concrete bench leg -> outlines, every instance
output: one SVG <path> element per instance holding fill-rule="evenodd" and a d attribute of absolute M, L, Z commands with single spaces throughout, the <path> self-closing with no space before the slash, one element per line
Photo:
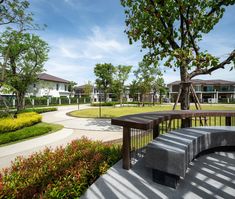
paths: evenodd
<path fill-rule="evenodd" d="M 153 181 L 159 184 L 165 185 L 173 188 L 176 189 L 177 186 L 180 178 L 179 176 L 171 174 L 161 171 L 154 169 L 152 169 L 152 173 Z"/>

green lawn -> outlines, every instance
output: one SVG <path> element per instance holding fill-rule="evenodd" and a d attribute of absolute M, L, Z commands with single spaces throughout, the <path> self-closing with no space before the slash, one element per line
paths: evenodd
<path fill-rule="evenodd" d="M 112 118 L 127 115 L 140 113 L 158 111 L 167 111 L 172 110 L 173 105 L 155 105 L 157 106 L 137 107 L 102 107 L 101 110 L 101 117 L 104 118 Z M 99 116 L 99 108 L 93 108 L 91 109 L 86 109 L 78 111 L 73 111 L 68 114 L 75 117 L 92 118 L 98 118 Z M 219 104 L 219 105 L 210 104 L 208 105 L 202 105 L 202 109 L 205 110 L 235 110 L 235 105 L 233 104 L 227 104 L 223 105 Z M 195 106 L 191 106 L 191 110 L 195 110 Z M 179 106 L 177 106 L 177 110 L 179 110 Z"/>
<path fill-rule="evenodd" d="M 5 133 L 0 134 L 0 145 L 8 144 L 13 142 L 20 141 L 30 138 L 38 136 L 49 133 L 55 132 L 63 128 L 63 125 L 44 123 L 42 122 L 35 125 L 28 127 L 22 128 L 22 129 L 11 132 Z"/>

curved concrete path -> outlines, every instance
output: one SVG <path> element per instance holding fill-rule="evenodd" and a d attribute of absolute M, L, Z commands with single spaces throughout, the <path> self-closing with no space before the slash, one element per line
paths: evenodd
<path fill-rule="evenodd" d="M 57 132 L 35 138 L 17 143 L 5 146 L 0 147 L 0 169 L 5 167 L 10 166 L 11 162 L 18 156 L 27 156 L 35 152 L 42 150 L 46 147 L 56 148 L 58 146 L 64 146 L 73 140 L 78 139 L 84 136 L 89 138 L 93 140 L 110 141 L 115 140 L 122 138 L 122 132 L 120 127 L 111 126 L 110 119 L 94 119 L 78 118 L 67 116 L 66 113 L 75 110 L 77 110 L 77 106 L 72 105 L 70 106 L 62 106 L 58 107 L 58 111 L 50 112 L 42 114 L 43 116 L 43 122 L 58 124 L 64 125 L 64 128 Z M 80 105 L 80 109 L 93 108 L 88 105 Z"/>
<path fill-rule="evenodd" d="M 103 119 L 83 118 L 79 118 L 68 116 L 65 114 L 67 113 L 78 109 L 78 107 L 76 106 L 60 106 L 62 107 L 58 107 L 58 111 L 54 112 L 50 112 L 42 114 L 43 116 L 43 121 L 45 122 L 52 123 L 61 124 L 66 128 L 77 130 L 81 130 L 100 131 L 108 131 L 112 132 L 114 131 L 116 132 L 121 131 L 121 127 L 111 125 L 110 119 Z M 80 105 L 79 110 L 90 108 L 94 108 L 88 105 Z M 97 114 L 98 116 L 98 111 Z"/>

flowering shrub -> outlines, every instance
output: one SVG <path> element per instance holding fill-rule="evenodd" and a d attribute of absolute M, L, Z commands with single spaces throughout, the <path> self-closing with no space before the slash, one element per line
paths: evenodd
<path fill-rule="evenodd" d="M 36 153 L 27 158 L 18 157 L 10 168 L 3 170 L 2 175 L 0 175 L 0 198 L 76 198 L 82 195 L 89 186 L 101 175 L 106 172 L 108 168 L 118 161 L 121 157 L 121 152 L 120 148 L 113 145 L 104 144 L 100 142 L 93 142 L 85 138 L 72 142 L 65 148 L 60 147 L 54 150 L 46 149 L 42 152 Z"/>
<path fill-rule="evenodd" d="M 29 112 L 31 113 L 22 113 L 17 115 L 17 118 L 10 118 L 12 117 L 5 118 L 1 118 L 0 121 L 0 133 L 3 133 L 17 130 L 27 126 L 31 126 L 34 124 L 41 122 L 42 118 L 42 116 L 34 112 Z"/>

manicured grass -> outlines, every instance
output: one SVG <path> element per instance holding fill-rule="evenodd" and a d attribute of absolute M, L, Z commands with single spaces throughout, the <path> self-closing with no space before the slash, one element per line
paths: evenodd
<path fill-rule="evenodd" d="M 172 110 L 173 105 L 155 105 L 157 106 L 145 107 L 114 107 L 102 107 L 101 110 L 101 117 L 104 118 L 111 118 L 118 117 L 126 115 L 141 113 L 147 112 L 162 111 L 167 111 Z M 75 117 L 92 118 L 98 118 L 99 116 L 99 108 L 93 108 L 91 109 L 86 109 L 78 111 L 73 111 L 68 114 Z M 209 104 L 211 105 L 202 105 L 202 109 L 205 110 L 235 110 L 235 105 L 213 105 Z M 195 106 L 191 106 L 191 110 L 195 110 Z M 179 108 L 181 107 L 177 106 L 177 110 L 179 110 Z"/>
<path fill-rule="evenodd" d="M 6 144 L 22 140 L 26 140 L 25 139 L 34 137 L 38 136 L 48 133 L 56 132 L 64 127 L 62 125 L 54 124 L 43 123 L 43 122 L 32 126 L 23 128 L 22 129 L 11 132 L 0 134 L 0 145 Z"/>

